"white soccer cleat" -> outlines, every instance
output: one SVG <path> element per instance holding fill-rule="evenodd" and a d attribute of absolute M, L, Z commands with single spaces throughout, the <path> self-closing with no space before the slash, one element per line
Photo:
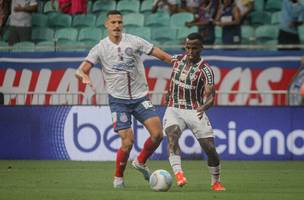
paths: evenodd
<path fill-rule="evenodd" d="M 124 181 L 122 177 L 114 177 L 113 186 L 114 188 L 119 189 L 125 188 Z"/>
<path fill-rule="evenodd" d="M 133 159 L 132 165 L 134 168 L 143 174 L 145 180 L 149 181 L 149 179 L 151 175 L 151 173 L 148 167 L 144 164 L 140 164 L 136 158 L 134 161 Z"/>

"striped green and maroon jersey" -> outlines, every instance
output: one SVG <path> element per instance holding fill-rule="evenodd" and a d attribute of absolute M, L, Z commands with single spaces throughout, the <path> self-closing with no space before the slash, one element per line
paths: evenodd
<path fill-rule="evenodd" d="M 173 68 L 171 76 L 167 99 L 167 106 L 172 107 L 176 107 L 182 109 L 195 109 L 199 106 L 203 104 L 204 88 L 205 84 L 214 85 L 214 75 L 212 70 L 208 63 L 202 59 L 198 62 L 194 64 L 190 63 L 187 63 L 186 59 L 187 55 L 177 55 L 174 63 L 173 64 Z"/>

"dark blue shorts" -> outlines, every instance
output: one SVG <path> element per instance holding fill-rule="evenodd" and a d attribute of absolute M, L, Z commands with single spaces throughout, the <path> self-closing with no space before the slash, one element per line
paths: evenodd
<path fill-rule="evenodd" d="M 126 129 L 131 127 L 131 116 L 133 115 L 136 119 L 142 123 L 147 119 L 155 116 L 159 116 L 157 113 L 155 108 L 147 96 L 143 97 L 139 99 L 128 100 L 115 98 L 109 95 L 109 103 L 112 115 L 113 125 L 114 131 L 118 132 L 117 131 L 122 129 Z"/>

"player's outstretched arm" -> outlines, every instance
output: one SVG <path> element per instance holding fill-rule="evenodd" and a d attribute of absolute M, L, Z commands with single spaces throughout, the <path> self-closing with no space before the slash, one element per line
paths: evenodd
<path fill-rule="evenodd" d="M 172 56 L 164 51 L 157 47 L 154 47 L 151 53 L 151 55 L 169 64 L 172 64 Z"/>
<path fill-rule="evenodd" d="M 204 112 L 209 109 L 209 108 L 213 106 L 214 102 L 215 94 L 215 90 L 214 85 L 209 85 L 208 83 L 205 87 L 204 96 L 205 97 L 204 100 L 204 104 L 202 106 L 198 107 L 197 112 L 197 114 L 200 120 L 202 117 Z"/>

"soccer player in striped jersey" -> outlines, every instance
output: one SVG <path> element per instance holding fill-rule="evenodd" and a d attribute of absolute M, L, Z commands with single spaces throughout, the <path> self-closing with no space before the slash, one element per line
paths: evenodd
<path fill-rule="evenodd" d="M 143 148 L 137 157 L 132 163 L 133 167 L 142 173 L 145 179 L 149 181 L 150 173 L 148 168 L 145 164 L 147 160 L 158 147 L 163 137 L 163 131 L 161 121 L 154 107 L 148 97 L 148 85 L 146 80 L 144 67 L 140 56 L 143 54 L 151 55 L 167 63 L 171 63 L 171 55 L 168 54 L 142 38 L 129 34 L 123 33 L 123 18 L 121 13 L 116 10 L 108 12 L 105 26 L 108 31 L 108 37 L 104 38 L 94 47 L 90 51 L 88 55 L 77 70 L 76 75 L 83 83 L 91 85 L 90 79 L 88 75 L 92 66 L 98 63 L 102 63 L 102 71 L 107 91 L 109 95 L 109 103 L 112 114 L 113 124 L 114 129 L 119 135 L 121 139 L 121 146 L 118 150 L 116 156 L 116 169 L 113 184 L 113 188 L 122 188 L 125 186 L 123 177 L 125 169 L 134 140 L 134 134 L 131 125 L 131 117 L 132 115 L 143 124 L 151 136 L 145 142 Z"/>
<path fill-rule="evenodd" d="M 184 186 L 187 182 L 186 178 L 182 169 L 181 160 L 181 152 L 178 141 L 184 129 L 189 128 L 191 130 L 198 141 L 201 147 L 206 153 L 208 157 L 208 166 L 211 177 L 211 190 L 225 190 L 220 181 L 220 159 L 215 147 L 213 130 L 205 111 L 209 109 L 213 104 L 215 95 L 214 80 L 214 75 L 212 69 L 204 59 L 199 56 L 203 48 L 203 37 L 198 33 L 192 33 L 187 36 L 185 46 L 186 53 L 183 55 L 178 55 L 173 63 L 173 68 L 169 86 L 167 107 L 163 121 L 165 132 L 168 138 L 169 161 L 176 178 L 178 186 Z"/>

